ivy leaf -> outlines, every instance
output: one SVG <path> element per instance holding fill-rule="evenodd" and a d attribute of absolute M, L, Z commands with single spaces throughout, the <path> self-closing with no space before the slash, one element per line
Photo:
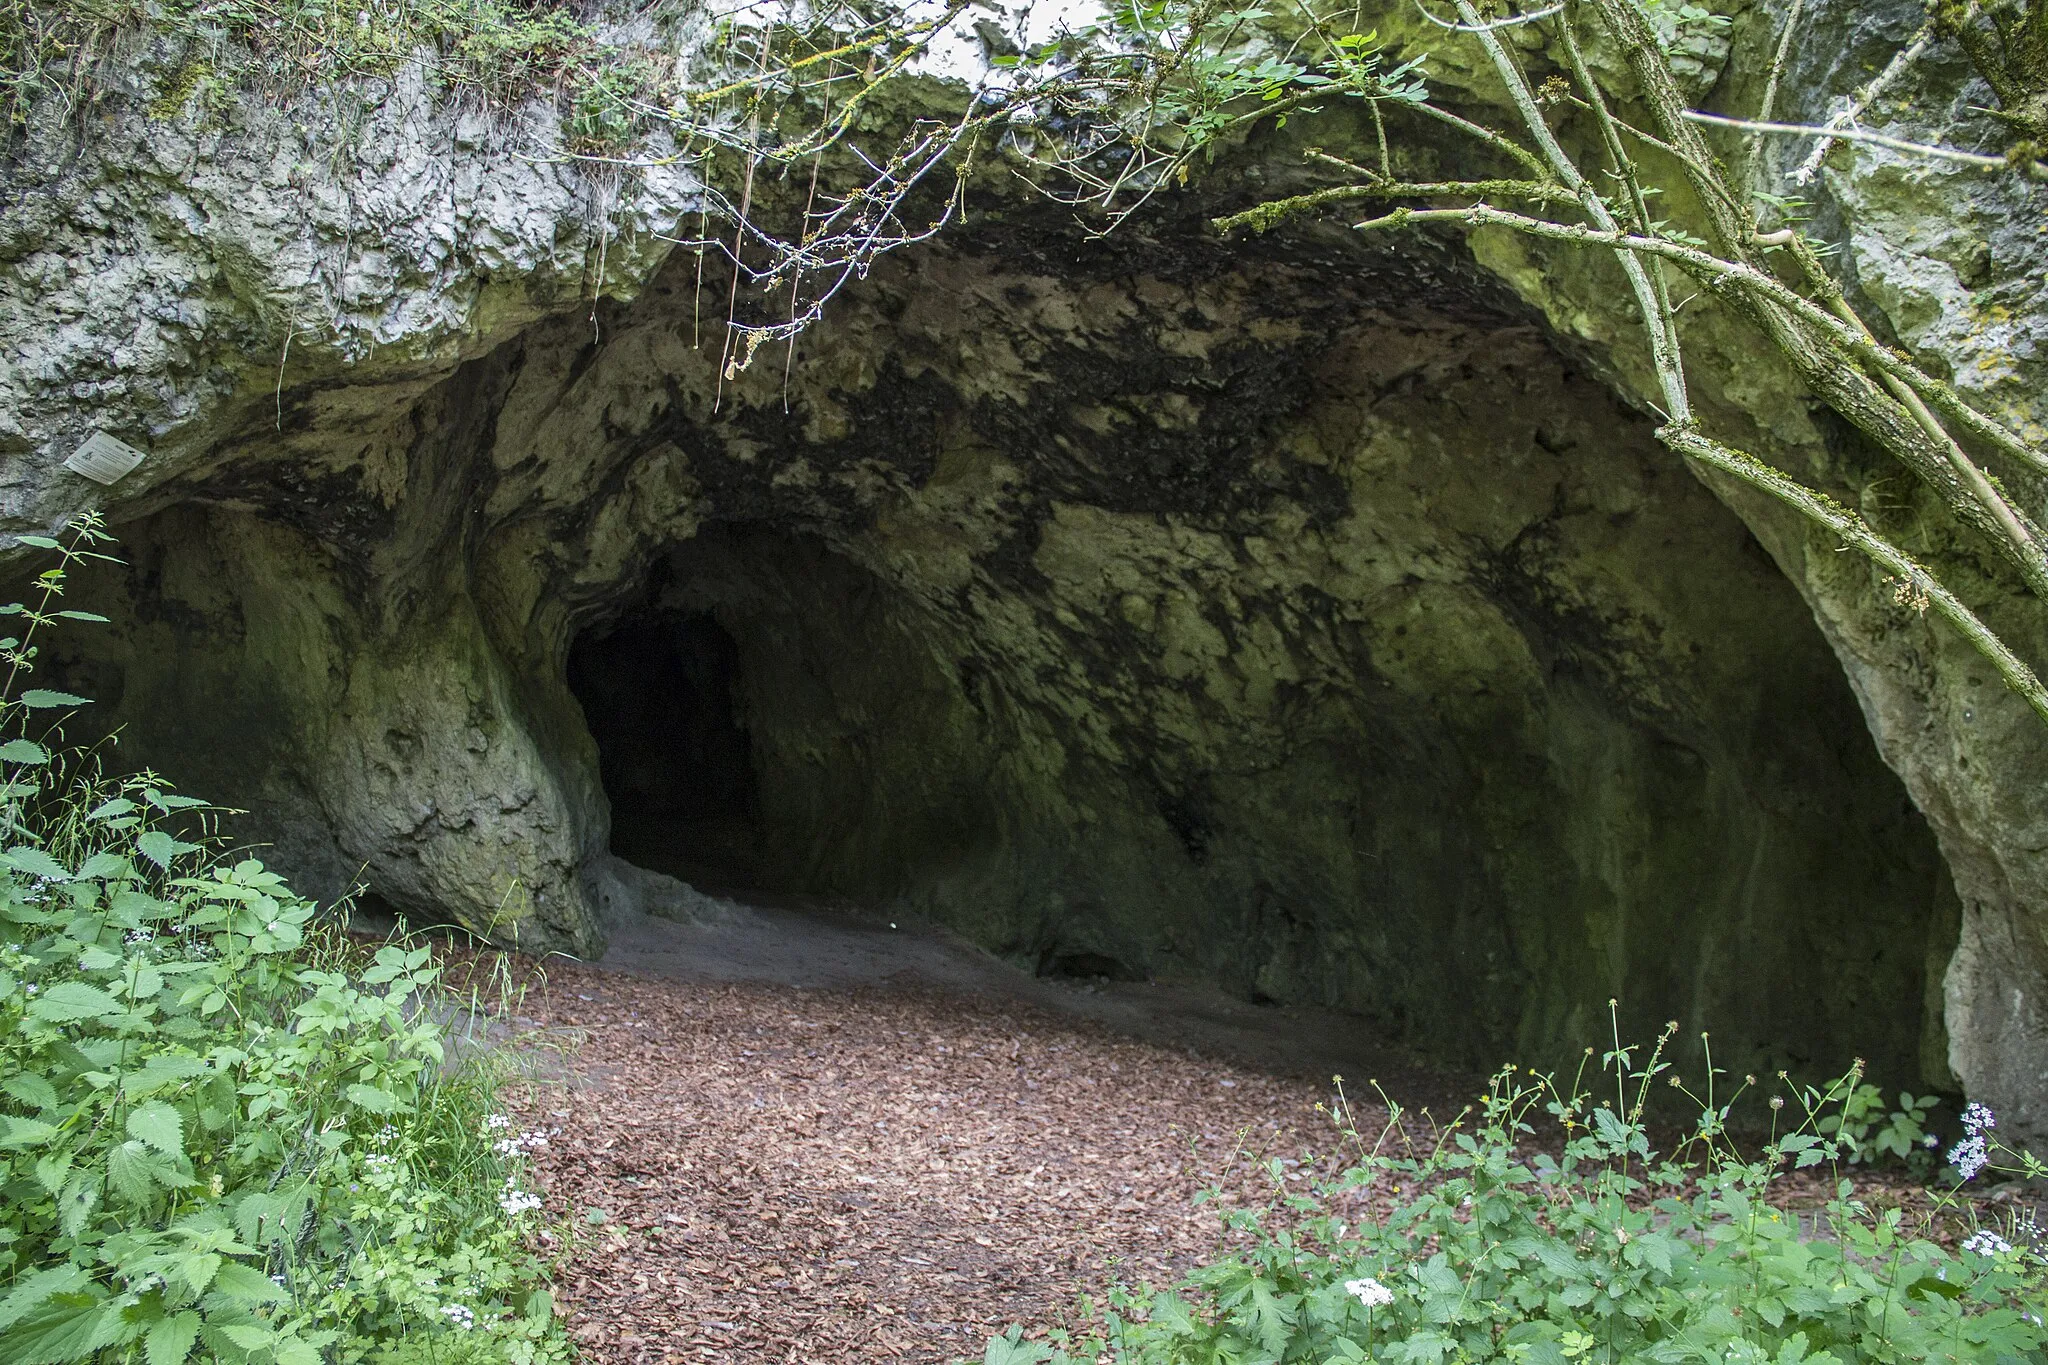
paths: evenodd
<path fill-rule="evenodd" d="M 176 1110 L 162 1101 L 150 1101 L 139 1106 L 130 1113 L 126 1126 L 130 1135 L 174 1160 L 184 1158 L 182 1142 L 182 1119 Z"/>
<path fill-rule="evenodd" d="M 181 1365 L 188 1357 L 197 1338 L 200 1321 L 197 1312 L 185 1311 L 160 1320 L 150 1329 L 145 1342 L 146 1365 Z"/>
<path fill-rule="evenodd" d="M 196 851 L 198 846 L 177 840 L 160 830 L 152 830 L 140 836 L 137 842 L 138 849 L 159 866 L 168 870 L 173 860 L 180 855 Z"/>
<path fill-rule="evenodd" d="M 48 752 L 40 745 L 25 739 L 16 739 L 0 744 L 0 761 L 29 765 L 46 764 L 49 758 Z"/>
<path fill-rule="evenodd" d="M 27 689 L 16 698 L 21 705 L 36 709 L 51 709 L 90 704 L 90 699 L 63 692 L 44 689 Z"/>
<path fill-rule="evenodd" d="M 123 1012 L 120 1004 L 108 993 L 83 982 L 71 981 L 56 984 L 41 992 L 28 1006 L 27 1013 L 35 1017 L 53 1022 L 67 1022 L 111 1016 Z"/>

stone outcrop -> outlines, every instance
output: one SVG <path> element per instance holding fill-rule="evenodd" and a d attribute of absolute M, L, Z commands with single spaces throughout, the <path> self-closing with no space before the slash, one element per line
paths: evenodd
<path fill-rule="evenodd" d="M 1836 1066 L 1855 1050 L 1900 1084 L 1961 1082 L 2011 1112 L 2022 1137 L 2048 1127 L 2039 726 L 1964 647 L 1776 508 L 1697 482 L 1652 440 L 1633 322 L 1601 263 L 1494 237 L 1363 241 L 1315 226 L 1246 245 L 1217 242 L 1190 203 L 1100 243 L 1054 216 L 996 199 L 969 229 L 883 264 L 787 356 L 768 349 L 729 379 L 707 346 L 726 286 L 661 240 L 697 203 L 688 180 L 663 171 L 605 186 L 504 154 L 515 135 L 399 84 L 340 166 L 305 109 L 152 117 L 146 61 L 134 91 L 88 129 L 43 127 L 13 150 L 0 260 L 0 384 L 8 395 L 0 515 L 18 532 L 103 504 L 128 564 L 78 586 L 115 624 L 62 638 L 46 663 L 98 704 L 73 727 L 122 728 L 118 754 L 252 813 L 235 826 L 323 895 L 361 879 L 390 904 L 544 949 L 600 950 L 605 904 L 670 893 L 606 852 L 631 827 L 644 863 L 703 864 L 698 832 L 754 885 L 921 909 L 1046 970 L 1205 974 L 1257 997 L 1342 1004 L 1460 1062 L 1548 1056 L 1595 1038 L 1611 995 L 1639 1034 L 1672 1015 L 1738 1065 Z M 1827 205 L 1867 304 L 2005 411 L 2038 417 L 2039 244 L 2021 200 L 1858 150 L 1829 173 Z M 1734 323 L 1704 311 L 1689 333 L 1703 406 L 1717 430 L 1855 502 L 1926 555 L 2029 654 L 2042 656 L 2039 607 L 1908 483 L 1837 429 Z M 631 634 L 694 651 L 751 763 L 674 762 L 679 810 L 729 804 L 731 818 L 663 829 L 647 755 L 724 753 L 639 692 L 589 683 Z M 1798 86 L 1818 108 L 1891 22 L 1845 5 Z M 151 450 L 142 469 L 105 493 L 59 467 L 95 425 Z M 1694 73 L 1708 99 L 1739 102 L 1760 10 Z M 1248 147 L 1237 166 L 1285 175 L 1291 148 Z M 1963 72 L 1931 66 L 1922 79 L 1968 104 Z"/>

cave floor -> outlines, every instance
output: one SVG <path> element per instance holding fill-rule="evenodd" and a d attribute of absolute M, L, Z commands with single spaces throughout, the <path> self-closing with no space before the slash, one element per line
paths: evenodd
<path fill-rule="evenodd" d="M 1102 1292 L 1113 1279 L 1166 1283 L 1219 1248 L 1217 1212 L 1192 1197 L 1217 1184 L 1234 1200 L 1261 1201 L 1271 1193 L 1260 1162 L 1330 1153 L 1338 1135 L 1316 1103 L 1328 1099 L 1331 1056 L 1390 1067 L 1374 1074 L 1403 1102 L 1441 1106 L 1472 1091 L 1472 1078 L 1418 1070 L 1370 1042 L 1347 1017 L 1245 1005 L 1193 987 L 1037 980 L 938 932 L 841 912 L 789 906 L 725 909 L 702 922 L 622 924 L 602 965 L 550 962 L 534 973 L 516 1012 L 532 1067 L 507 1096 L 521 1126 L 551 1135 L 533 1157 L 548 1210 L 578 1230 L 557 1290 L 588 1361 L 952 1361 L 980 1355 L 985 1338 L 1012 1323 L 1071 1322 L 1077 1295 Z M 1384 1111 L 1359 1103 L 1359 1127 L 1377 1133 Z"/>
<path fill-rule="evenodd" d="M 613 949 L 601 965 L 546 963 L 518 1008 L 540 1078 L 510 1092 L 520 1125 L 553 1134 L 534 1159 L 550 1213 L 572 1217 L 580 1241 L 558 1288 L 587 1359 L 602 1361 L 943 1361 L 980 1356 L 986 1337 L 1013 1322 L 1055 1323 L 1115 1277 L 1166 1283 L 1217 1249 L 1218 1219 L 1192 1197 L 1214 1182 L 1256 1199 L 1261 1179 L 1244 1153 L 1290 1158 L 1331 1149 L 1336 1132 L 1315 1104 L 1330 1095 L 1328 1060 L 1383 1061 L 1406 1086 L 1449 1096 L 1451 1079 L 1385 1051 L 1375 1059 L 1359 1023 L 1343 1015 L 1248 1005 L 1197 987 L 1036 979 L 936 930 L 812 906 L 726 907 L 700 922 L 635 921 L 614 927 Z M 1360 1121 L 1376 1125 L 1381 1111 L 1361 1106 Z"/>

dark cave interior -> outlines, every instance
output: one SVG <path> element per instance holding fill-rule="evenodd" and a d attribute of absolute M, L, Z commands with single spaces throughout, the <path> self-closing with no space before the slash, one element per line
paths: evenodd
<path fill-rule="evenodd" d="M 599 752 L 600 779 L 611 808 L 611 851 L 645 867 L 666 872 L 715 891 L 744 891 L 759 877 L 760 799 L 751 746 L 736 700 L 739 646 L 712 615 L 644 608 L 579 636 L 567 658 L 568 679 Z"/>

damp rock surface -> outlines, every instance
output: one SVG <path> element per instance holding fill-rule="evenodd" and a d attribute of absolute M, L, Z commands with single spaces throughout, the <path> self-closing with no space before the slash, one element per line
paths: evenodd
<path fill-rule="evenodd" d="M 90 505 L 113 519 L 126 563 L 80 577 L 76 600 L 114 623 L 52 642 L 46 667 L 96 704 L 74 727 L 249 815 L 234 828 L 319 895 L 364 882 L 387 905 L 538 949 L 597 954 L 612 914 L 683 904 L 665 874 L 912 909 L 1039 970 L 1218 981 L 1246 999 L 1344 1008 L 1460 1064 L 1549 1059 L 1603 1037 L 1610 996 L 1638 1035 L 1673 1017 L 1733 1065 L 1840 1066 L 1854 1052 L 1901 1085 L 1962 1085 L 2004 1110 L 2016 1138 L 2048 1134 L 2048 821 L 2041 728 L 1963 644 L 1774 506 L 1695 479 L 1655 444 L 1635 321 L 1598 262 L 1495 235 L 1369 243 L 1313 226 L 1248 245 L 1218 242 L 1189 203 L 1098 242 L 1061 216 L 997 197 L 961 232 L 884 263 L 787 356 L 769 347 L 728 377 L 716 335 L 721 285 L 662 239 L 700 200 L 680 172 L 598 179 L 505 154 L 513 134 L 398 80 L 340 161 L 318 155 L 324 106 L 239 105 L 223 120 L 150 105 L 166 74 L 143 58 L 87 128 L 37 123 L 11 145 L 0 265 L 0 526 L 35 533 Z M 2015 421 L 2042 421 L 2040 239 L 2019 192 L 1857 147 L 1831 161 L 1814 196 L 1867 311 Z M 1717 430 L 1835 494 L 1908 542 L 2024 653 L 2045 643 L 2040 605 L 1924 498 L 1818 412 L 1754 339 L 1703 301 L 1689 337 L 1701 407 Z M 1817 117 L 1917 6 L 1818 6 L 1795 96 Z M 1740 108 L 1771 25 L 1749 19 L 1693 57 L 1700 99 Z M 60 461 L 99 427 L 149 449 L 144 466 L 107 491 L 64 472 Z M 1931 62 L 1922 102 L 1972 118 L 1968 73 Z M 699 700 L 599 648 L 635 632 Z M 1277 172 L 1299 149 L 1252 145 L 1241 156 Z M 1484 106 L 1484 72 L 1443 70 Z"/>

